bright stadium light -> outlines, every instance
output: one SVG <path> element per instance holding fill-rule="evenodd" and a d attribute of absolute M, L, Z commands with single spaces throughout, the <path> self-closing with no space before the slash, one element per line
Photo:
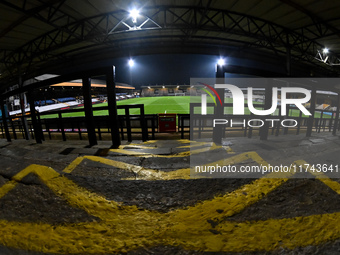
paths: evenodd
<path fill-rule="evenodd" d="M 329 49 L 328 48 L 324 48 L 323 50 L 323 54 L 328 54 L 329 53 Z"/>
<path fill-rule="evenodd" d="M 135 66 L 133 65 L 135 64 L 133 59 L 131 59 L 128 61 L 128 65 L 131 67 Z"/>
<path fill-rule="evenodd" d="M 133 19 L 132 20 L 133 23 L 137 23 L 137 17 L 138 19 L 140 12 L 139 14 L 139 10 L 135 9 L 133 9 L 129 12 L 129 16 Z"/>
<path fill-rule="evenodd" d="M 224 66 L 225 64 L 225 60 L 222 58 L 220 58 L 217 63 L 219 66 Z"/>

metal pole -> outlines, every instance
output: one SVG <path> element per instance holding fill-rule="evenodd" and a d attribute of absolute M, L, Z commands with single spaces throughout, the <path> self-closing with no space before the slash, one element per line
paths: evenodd
<path fill-rule="evenodd" d="M 269 109 L 271 107 L 272 103 L 272 99 L 273 95 L 272 90 L 273 85 L 272 84 L 272 79 L 268 78 L 270 79 L 267 79 L 267 85 L 265 91 L 265 98 L 264 107 L 265 109 Z M 269 123 L 268 121 L 264 121 L 264 125 L 260 128 L 260 140 L 266 140 L 268 139 Z"/>
<path fill-rule="evenodd" d="M 216 89 L 216 91 L 220 97 L 222 102 L 222 106 L 221 106 L 218 104 L 215 108 L 214 116 L 217 118 L 222 119 L 224 118 L 224 95 L 225 90 L 223 89 Z M 224 136 L 224 129 L 222 125 L 217 125 L 217 126 L 213 128 L 213 142 L 218 145 L 221 145 L 222 143 L 222 139 Z M 220 65 L 217 65 L 216 74 L 216 83 L 220 82 L 217 80 L 224 77 L 224 67 Z"/>
<path fill-rule="evenodd" d="M 11 142 L 11 137 L 9 132 L 7 120 L 6 115 L 6 109 L 5 109 L 3 100 L 0 100 L 1 101 L 0 104 L 2 116 L 2 120 L 5 131 L 6 138 L 8 142 Z"/>
<path fill-rule="evenodd" d="M 339 111 L 340 99 L 340 95 L 338 92 L 337 102 L 336 109 L 336 113 L 335 117 L 333 130 L 332 134 L 335 135 L 336 135 L 337 127 L 338 127 L 339 115 Z"/>
<path fill-rule="evenodd" d="M 41 134 L 37 120 L 35 111 L 34 98 L 33 93 L 31 92 L 29 92 L 28 96 L 28 100 L 30 105 L 31 119 L 34 131 L 34 133 L 35 139 L 38 144 L 40 144 L 42 143 Z"/>
<path fill-rule="evenodd" d="M 27 118 L 25 118 L 26 113 L 25 110 L 25 104 L 26 106 L 25 100 L 26 102 L 24 93 L 20 93 L 19 95 L 20 101 L 20 106 L 22 114 L 22 124 L 24 131 L 26 141 L 30 139 L 30 134 L 28 128 Z M 23 83 L 22 78 L 23 77 L 19 76 L 19 86 L 20 88 L 23 87 Z"/>
<path fill-rule="evenodd" d="M 111 131 L 112 145 L 113 148 L 117 148 L 119 147 L 121 143 L 119 133 L 119 126 L 117 108 L 116 100 L 115 83 L 115 67 L 113 66 L 107 69 L 106 76 L 107 96 L 108 100 L 109 120 L 109 126 Z"/>
<path fill-rule="evenodd" d="M 288 77 L 292 76 L 291 75 L 291 50 L 289 46 L 285 49 L 287 50 L 286 61 L 286 72 Z"/>
<path fill-rule="evenodd" d="M 91 92 L 91 78 L 84 78 L 82 79 L 83 87 L 84 106 L 85 112 L 85 118 L 88 136 L 89 141 L 89 145 L 92 146 L 97 145 L 97 139 L 95 131 L 95 127 L 93 113 L 92 105 Z"/>
<path fill-rule="evenodd" d="M 310 109 L 311 117 L 310 115 L 307 122 L 307 126 L 306 137 L 310 137 L 312 133 L 312 131 L 314 120 L 315 107 L 316 99 L 316 89 L 314 88 L 312 88 L 312 93 L 311 98 Z"/>

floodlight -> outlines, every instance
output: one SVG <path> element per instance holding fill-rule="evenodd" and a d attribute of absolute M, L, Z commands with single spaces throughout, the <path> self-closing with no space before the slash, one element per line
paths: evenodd
<path fill-rule="evenodd" d="M 329 49 L 328 48 L 324 48 L 323 51 L 324 54 L 328 54 L 329 53 Z"/>
<path fill-rule="evenodd" d="M 219 66 L 224 66 L 225 64 L 225 60 L 222 58 L 220 58 L 217 63 Z"/>
<path fill-rule="evenodd" d="M 131 58 L 128 62 L 129 66 L 132 67 L 134 66 L 134 60 L 132 59 Z"/>
<path fill-rule="evenodd" d="M 135 9 L 133 9 L 129 12 L 129 16 L 133 19 L 132 20 L 133 23 L 137 23 L 137 19 L 139 15 L 139 10 Z"/>

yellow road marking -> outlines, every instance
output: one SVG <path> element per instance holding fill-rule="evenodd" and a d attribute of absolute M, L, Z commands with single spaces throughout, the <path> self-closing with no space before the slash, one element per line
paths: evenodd
<path fill-rule="evenodd" d="M 13 181 L 9 181 L 3 185 L 0 189 L 0 198 L 2 198 L 4 196 L 16 186 L 17 182 L 12 180 Z"/>
<path fill-rule="evenodd" d="M 340 213 L 317 215 L 284 219 L 271 219 L 263 221 L 238 223 L 225 221 L 219 223 L 215 228 L 217 235 L 211 232 L 212 226 L 207 221 L 208 219 L 221 220 L 238 212 L 261 199 L 286 181 L 293 173 L 286 173 L 283 179 L 261 178 L 221 197 L 216 197 L 193 206 L 164 213 L 142 210 L 134 206 L 125 206 L 113 201 L 109 201 L 103 197 L 78 186 L 70 180 L 48 167 L 36 165 L 31 165 L 20 172 L 0 188 L 0 194 L 4 195 L 9 192 L 14 181 L 19 181 L 30 173 L 34 173 L 57 195 L 63 197 L 73 206 L 79 207 L 90 214 L 100 218 L 102 222 L 54 225 L 38 223 L 32 223 L 12 222 L 4 220 L 0 220 L 0 243 L 5 246 L 27 250 L 53 253 L 70 254 L 80 253 L 85 254 L 111 253 L 124 252 L 138 248 L 165 245 L 180 246 L 184 249 L 215 252 L 220 251 L 233 252 L 256 251 L 263 250 L 268 251 L 280 247 L 285 247 L 291 249 L 302 246 L 315 245 L 340 238 L 340 225 L 333 223 L 338 221 Z M 271 173 L 265 177 L 273 177 Z M 258 157 L 256 161 L 262 161 Z M 218 209 L 224 212 L 218 213 Z"/>
<path fill-rule="evenodd" d="M 239 223 L 231 222 L 226 222 L 222 225 L 217 227 L 218 235 L 212 234 L 207 227 L 203 228 L 199 225 L 188 225 L 183 218 L 181 222 L 174 223 L 162 216 L 160 225 L 153 225 L 155 221 L 151 222 L 143 219 L 139 219 L 129 225 L 127 230 L 123 224 L 107 222 L 52 226 L 47 224 L 35 224 L 0 221 L 0 233 L 2 237 L 0 242 L 9 247 L 14 247 L 26 250 L 55 253 L 70 254 L 80 253 L 85 254 L 91 254 L 125 252 L 144 247 L 163 245 L 180 246 L 185 249 L 190 250 L 218 252 L 229 251 L 227 252 L 266 251 L 281 247 L 292 249 L 298 247 L 318 244 L 340 238 L 340 230 L 338 225 L 333 223 L 340 217 L 340 213 L 335 213 L 285 219 L 273 219 L 264 221 Z M 12 236 L 13 231 L 17 234 Z"/>
<path fill-rule="evenodd" d="M 150 153 L 143 152 L 133 151 L 122 149 L 110 149 L 111 152 L 139 157 L 146 157 L 144 158 L 152 157 L 165 158 L 169 158 L 186 157 L 191 155 L 209 151 L 221 148 L 221 146 L 217 146 L 214 144 L 210 147 L 206 147 L 194 150 L 181 152 L 176 154 L 166 155 L 161 155 Z"/>
<path fill-rule="evenodd" d="M 161 180 L 184 179 L 190 179 L 190 168 L 185 168 L 167 172 L 160 170 L 153 169 L 149 169 L 139 166 L 123 162 L 96 156 L 84 156 L 77 158 L 66 167 L 62 172 L 70 173 L 85 159 L 104 164 L 127 171 L 131 171 L 136 174 L 136 178 L 127 178 L 124 180 L 136 180 L 134 179 L 142 180 Z M 231 165 L 242 162 L 248 159 L 252 159 L 259 164 L 268 165 L 268 163 L 261 158 L 256 152 L 247 152 L 225 159 L 215 162 L 208 164 L 213 165 L 217 164 L 222 165 Z M 197 176 L 193 176 L 193 178 L 201 178 L 198 174 Z M 280 178 L 279 174 L 276 174 L 277 178 Z"/>
<path fill-rule="evenodd" d="M 130 148 L 129 147 L 137 149 L 157 149 L 157 147 L 146 146 L 137 144 L 130 144 L 126 145 L 121 145 L 118 147 L 122 149 L 126 148 Z"/>
<path fill-rule="evenodd" d="M 322 182 L 332 189 L 334 191 L 340 195 L 340 183 L 337 182 L 332 180 L 322 172 L 312 171 L 309 169 L 308 168 L 308 172 L 315 176 L 317 180 L 318 180 Z M 306 168 L 307 162 L 303 160 L 302 160 L 295 161 L 296 164 L 302 166 L 306 171 Z"/>
<path fill-rule="evenodd" d="M 197 143 L 197 141 L 191 141 L 187 139 L 181 139 L 176 141 L 178 141 L 178 142 L 183 144 L 190 143 Z"/>
<path fill-rule="evenodd" d="M 63 172 L 67 173 L 71 173 L 83 160 L 85 158 L 81 157 L 77 157 L 74 161 L 69 164 L 63 171 Z"/>
<path fill-rule="evenodd" d="M 211 147 L 212 143 L 202 142 L 195 142 L 197 143 L 192 143 L 188 145 L 185 145 L 177 147 L 178 148 L 189 148 L 189 149 L 194 147 L 198 147 L 206 145 L 210 145 Z"/>
<path fill-rule="evenodd" d="M 215 143 L 209 142 L 193 142 L 189 145 L 187 145 L 176 147 L 176 148 L 180 149 L 185 148 L 189 148 L 189 149 L 197 147 L 208 146 L 210 146 L 212 149 L 216 147 L 217 145 Z M 222 148 L 226 150 L 229 153 L 233 153 L 233 151 L 230 146 L 218 146 L 218 148 Z"/>
<path fill-rule="evenodd" d="M 148 141 L 142 143 L 144 144 L 153 144 L 157 142 L 156 140 L 150 140 Z"/>

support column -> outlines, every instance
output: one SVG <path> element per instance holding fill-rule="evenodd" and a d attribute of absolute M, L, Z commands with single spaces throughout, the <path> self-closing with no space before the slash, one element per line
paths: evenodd
<path fill-rule="evenodd" d="M 115 66 L 111 66 L 106 73 L 106 77 L 107 95 L 108 100 L 109 122 L 109 126 L 111 130 L 112 146 L 112 148 L 117 148 L 119 147 L 121 143 L 119 133 L 119 126 L 117 108 L 116 100 L 115 83 Z"/>
<path fill-rule="evenodd" d="M 30 107 L 32 125 L 33 125 L 35 139 L 36 141 L 36 143 L 41 144 L 42 142 L 41 133 L 43 132 L 40 132 L 41 128 L 39 125 L 37 120 L 37 116 L 35 111 L 34 98 L 33 92 L 29 92 L 28 96 L 28 100 Z"/>
<path fill-rule="evenodd" d="M 26 113 L 25 110 L 25 101 L 24 97 L 25 97 L 24 93 L 20 93 L 19 95 L 20 101 L 20 106 L 22 114 L 22 124 L 25 136 L 25 139 L 28 140 L 30 139 L 30 134 L 28 128 L 27 118 L 25 118 Z M 22 78 L 23 77 L 19 76 L 19 88 L 21 88 L 23 87 L 23 83 Z"/>
<path fill-rule="evenodd" d="M 0 100 L 0 105 L 2 116 L 2 120 L 5 131 L 6 138 L 8 142 L 11 142 L 11 137 L 9 132 L 7 120 L 6 116 L 6 112 L 7 112 L 5 108 L 3 100 Z"/>
<path fill-rule="evenodd" d="M 216 89 L 216 91 L 220 97 L 222 102 L 222 106 L 221 106 L 218 104 L 215 108 L 215 112 L 214 117 L 218 118 L 219 119 L 223 119 L 224 117 L 224 95 L 225 89 Z M 222 139 L 224 136 L 224 127 L 221 125 L 217 125 L 217 126 L 213 128 L 213 142 L 217 145 L 221 145 L 222 143 Z M 224 67 L 220 65 L 217 65 L 216 74 L 216 80 L 222 78 L 224 78 Z"/>
<path fill-rule="evenodd" d="M 272 105 L 272 99 L 273 95 L 272 90 L 273 87 L 271 78 L 269 78 L 268 80 L 267 78 L 267 83 L 265 91 L 265 99 L 264 106 L 265 110 L 270 109 Z M 264 125 L 260 128 L 260 140 L 266 140 L 268 139 L 269 123 L 268 121 L 264 121 Z"/>
<path fill-rule="evenodd" d="M 286 73 L 287 77 L 290 77 L 291 75 L 291 49 L 289 45 L 289 39 L 287 36 L 287 44 L 288 46 L 286 48 Z M 288 129 L 289 128 L 285 127 L 283 129 L 283 134 L 286 135 L 288 134 Z M 286 105 L 286 111 L 287 115 L 286 115 L 289 119 L 289 107 L 290 106 Z M 289 81 L 287 85 L 289 86 Z"/>
<path fill-rule="evenodd" d="M 336 112 L 334 123 L 333 130 L 332 134 L 335 135 L 336 135 L 337 127 L 338 129 L 339 113 L 340 97 L 340 93 L 338 93 L 336 108 L 337 109 Z"/>
<path fill-rule="evenodd" d="M 286 58 L 286 73 L 289 78 L 291 75 L 291 51 L 290 47 L 287 47 L 286 49 L 287 53 Z"/>
<path fill-rule="evenodd" d="M 84 106 L 85 112 L 85 119 L 87 130 L 89 142 L 89 145 L 92 146 L 97 145 L 97 139 L 95 131 L 95 126 L 94 122 L 92 105 L 91 92 L 91 78 L 84 78 L 82 79 L 83 87 Z"/>
<path fill-rule="evenodd" d="M 314 88 L 312 88 L 310 111 L 310 113 L 313 115 L 309 116 L 307 123 L 307 128 L 306 137 L 310 137 L 312 133 L 312 131 L 314 120 L 315 107 L 316 99 L 316 89 Z"/>

